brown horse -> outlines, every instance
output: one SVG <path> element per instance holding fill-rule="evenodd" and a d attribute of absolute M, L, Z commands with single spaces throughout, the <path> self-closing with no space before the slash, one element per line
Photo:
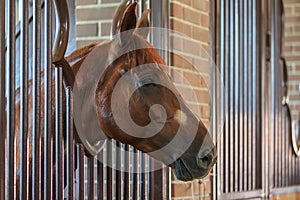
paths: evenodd
<path fill-rule="evenodd" d="M 91 102 L 90 107 L 91 111 L 83 109 L 80 113 L 82 120 L 91 121 L 92 127 L 97 125 L 101 129 L 91 135 L 84 135 L 88 133 L 78 128 L 77 132 L 95 143 L 108 138 L 117 140 L 123 143 L 131 145 L 171 167 L 174 171 L 176 177 L 181 180 L 187 181 L 206 176 L 210 171 L 216 160 L 216 148 L 213 143 L 204 124 L 192 113 L 174 86 L 170 77 L 162 70 L 166 65 L 153 46 L 146 41 L 147 28 L 142 30 L 136 29 L 149 24 L 143 15 L 142 19 L 137 23 L 136 8 L 137 4 L 125 0 L 118 10 L 114 19 L 112 31 L 115 36 L 112 40 L 101 44 L 95 43 L 77 50 L 65 59 L 71 64 L 76 80 L 76 88 L 87 88 L 90 94 L 89 99 L 83 98 L 83 102 Z M 90 68 L 89 59 L 96 60 L 101 69 L 97 73 L 89 72 Z M 17 103 L 16 133 L 19 134 L 19 103 Z M 130 120 L 121 117 L 123 113 L 130 116 Z M 74 107 L 82 108 L 80 104 L 74 101 Z M 31 113 L 32 103 L 29 99 L 29 109 Z M 29 123 L 29 134 L 33 128 Z M 92 83 L 94 90 L 88 88 Z M 43 88 L 40 95 L 43 96 Z"/>
<path fill-rule="evenodd" d="M 145 39 L 147 29 L 138 29 L 142 26 L 148 25 L 145 14 L 137 24 L 136 9 L 137 4 L 125 0 L 118 10 L 113 22 L 112 33 L 116 36 L 111 41 L 95 46 L 86 49 L 92 50 L 88 55 L 84 56 L 85 60 L 79 59 L 76 69 L 76 78 L 78 86 L 82 91 L 80 97 L 96 98 L 89 105 L 84 98 L 75 105 L 80 110 L 81 119 L 87 127 L 81 130 L 85 133 L 92 132 L 91 138 L 103 138 L 100 133 L 100 127 L 104 134 L 108 137 L 133 146 L 172 167 L 178 179 L 186 181 L 206 176 L 209 172 L 216 160 L 216 149 L 204 125 L 189 109 L 173 84 L 170 77 L 163 70 L 166 65 L 155 49 Z M 92 123 L 94 117 L 98 119 L 97 122 Z M 97 79 L 96 84 L 93 78 Z"/>

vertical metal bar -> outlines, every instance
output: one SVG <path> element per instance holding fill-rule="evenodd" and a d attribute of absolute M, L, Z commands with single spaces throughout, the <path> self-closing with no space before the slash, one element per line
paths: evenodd
<path fill-rule="evenodd" d="M 230 186 L 229 191 L 232 192 L 234 191 L 234 186 L 235 182 L 234 177 L 234 171 L 236 170 L 234 164 L 235 157 L 234 150 L 235 152 L 234 145 L 235 136 L 234 131 L 235 124 L 234 113 L 235 109 L 234 102 L 234 98 L 235 90 L 234 86 L 235 82 L 234 71 L 235 58 L 234 51 L 234 40 L 235 36 L 234 29 L 235 24 L 234 23 L 234 0 L 231 0 L 227 3 L 229 3 L 229 24 L 228 22 L 229 28 L 229 78 L 229 91 L 228 89 L 229 97 L 229 139 L 230 137 L 229 142 L 230 148 L 229 146 L 230 161 L 229 165 L 230 173 Z"/>
<path fill-rule="evenodd" d="M 244 156 L 243 152 L 245 151 L 243 147 L 245 135 L 244 134 L 244 128 L 245 122 L 244 124 L 245 113 L 245 109 L 243 105 L 245 97 L 244 94 L 244 70 L 246 66 L 244 60 L 244 46 L 245 44 L 243 43 L 244 37 L 244 24 L 245 16 L 243 15 L 244 11 L 244 1 L 240 1 L 239 4 L 239 11 L 238 16 L 240 16 L 239 25 L 239 34 L 240 32 L 239 39 L 239 51 L 240 55 L 241 55 L 239 59 L 240 67 L 240 73 L 239 77 L 241 81 L 239 82 L 240 92 L 239 104 L 240 104 L 239 110 L 240 109 L 239 114 L 240 112 L 239 121 L 239 133 L 240 137 L 239 141 L 239 175 L 238 173 L 239 179 L 239 191 L 243 191 L 244 177 L 244 172 L 245 168 L 244 161 Z"/>
<path fill-rule="evenodd" d="M 248 19 L 247 23 L 248 29 L 248 34 L 247 43 L 248 53 L 247 57 L 248 61 L 248 65 L 249 69 L 247 78 L 248 82 L 248 97 L 249 101 L 247 106 L 249 111 L 247 117 L 248 115 L 248 153 L 249 151 L 248 158 L 248 187 L 247 185 L 248 190 L 251 190 L 252 184 L 252 175 L 253 177 L 252 171 L 252 167 L 253 159 L 252 161 L 253 147 L 252 149 L 253 142 L 252 138 L 253 124 L 253 109 L 252 102 L 253 104 L 252 82 L 253 67 L 252 64 L 252 51 L 253 47 L 252 40 L 252 18 L 253 12 L 252 14 L 253 4 L 253 0 L 249 0 L 251 1 L 248 1 Z"/>
<path fill-rule="evenodd" d="M 32 128 L 33 126 L 32 135 L 32 164 L 32 194 L 35 199 L 40 199 L 40 141 L 40 119 L 39 121 L 40 115 L 40 83 L 41 61 L 41 7 L 40 9 L 41 4 L 41 0 L 34 0 L 33 5 L 33 14 L 34 12 L 33 21 L 33 107 L 33 123 Z"/>
<path fill-rule="evenodd" d="M 248 45 L 247 41 L 248 37 L 248 28 L 247 24 L 248 18 L 248 1 L 244 0 L 244 47 L 244 56 L 243 54 L 244 60 L 244 108 L 244 129 L 243 133 L 244 137 L 244 190 L 247 190 L 248 178 L 248 169 L 249 171 L 248 164 L 248 116 L 248 80 L 248 58 L 247 60 L 248 52 Z"/>
<path fill-rule="evenodd" d="M 67 156 L 67 171 L 66 177 L 67 175 L 67 179 L 68 195 L 67 193 L 68 199 L 74 199 L 74 151 L 74 147 L 73 128 L 73 99 L 71 87 L 67 87 L 66 90 L 66 138 L 67 136 L 66 140 L 67 148 L 66 146 Z"/>
<path fill-rule="evenodd" d="M 52 124 L 52 33 L 52 0 L 45 0 L 45 4 L 44 9 L 45 9 L 44 16 L 44 22 L 45 26 L 44 33 L 44 44 L 45 52 L 44 67 L 45 65 L 44 74 L 44 174 L 44 199 L 48 200 L 52 199 L 52 176 L 53 168 L 48 166 L 53 166 L 53 159 L 52 134 L 52 130 L 55 129 L 51 126 Z"/>
<path fill-rule="evenodd" d="M 269 173 L 270 183 L 270 188 L 274 187 L 277 182 L 277 176 L 274 172 L 278 171 L 277 160 L 277 154 L 274 147 L 274 139 L 275 141 L 275 147 L 278 147 L 277 143 L 278 139 L 277 139 L 275 134 L 276 134 L 278 128 L 275 126 L 278 124 L 276 116 L 278 116 L 277 104 L 276 100 L 278 95 L 277 96 L 276 84 L 277 76 L 278 70 L 277 72 L 278 60 L 278 47 L 276 43 L 278 37 L 277 32 L 278 28 L 277 19 L 278 2 L 279 1 L 275 0 L 274 1 L 270 1 L 271 3 L 271 15 L 272 13 L 271 22 L 271 33 L 272 31 L 271 38 L 271 68 L 270 72 L 271 78 L 271 99 L 272 103 L 270 105 L 271 116 L 272 116 L 271 122 L 270 129 L 270 143 L 269 147 L 271 147 L 270 154 L 272 157 L 270 160 L 270 166 L 275 166 L 274 171 L 273 169 L 271 173 Z M 275 163 L 272 162 L 274 161 Z M 273 179 L 274 176 L 274 181 Z"/>
<path fill-rule="evenodd" d="M 225 58 L 224 72 L 225 78 L 225 94 L 225 137 L 224 143 L 225 149 L 225 178 L 226 182 L 225 189 L 225 193 L 231 192 L 230 191 L 230 171 L 227 169 L 230 169 L 230 150 L 229 143 L 230 145 L 229 136 L 230 127 L 229 120 L 229 113 L 230 109 L 229 104 L 230 104 L 229 99 L 229 71 L 229 50 L 229 36 L 230 32 L 229 27 L 230 29 L 229 18 L 229 1 L 225 2 L 225 39 L 224 37 L 225 50 L 224 54 Z"/>
<path fill-rule="evenodd" d="M 219 49 L 219 36 L 219 19 L 217 19 L 218 13 L 217 8 L 218 10 L 218 4 L 216 0 L 210 0 L 210 22 L 209 26 L 210 32 L 210 46 L 209 51 L 212 58 L 210 61 L 210 71 L 212 78 L 210 81 L 209 89 L 212 91 L 210 111 L 212 113 L 210 117 L 211 122 L 210 125 L 210 132 L 213 133 L 213 140 L 216 145 L 219 141 L 218 140 L 219 126 L 218 128 L 219 123 L 218 122 L 220 116 L 216 113 L 219 113 L 220 106 L 219 99 L 219 94 L 220 85 L 217 67 L 215 66 L 220 66 L 214 64 L 218 62 L 217 57 Z M 214 191 L 212 194 L 212 200 L 216 200 L 219 192 L 218 180 L 220 175 L 217 166 L 215 165 L 212 171 L 213 172 L 212 185 L 212 191 Z M 169 190 L 171 190 L 171 180 L 169 184 Z M 220 145 L 216 146 L 220 147 Z M 219 151 L 218 154 L 220 156 Z"/>
<path fill-rule="evenodd" d="M 239 189 L 239 181 L 240 183 L 239 177 L 239 173 L 240 167 L 239 169 L 240 161 L 239 156 L 240 150 L 239 152 L 240 134 L 239 130 L 240 122 L 240 113 L 239 100 L 241 96 L 239 92 L 240 83 L 242 82 L 239 75 L 240 68 L 240 64 L 239 60 L 240 60 L 239 56 L 240 51 L 239 46 L 239 15 L 239 5 L 237 0 L 235 0 L 234 3 L 234 15 L 234 23 L 235 27 L 234 38 L 235 39 L 234 44 L 234 59 L 235 57 L 234 66 L 234 73 L 235 78 L 234 83 L 235 83 L 234 87 L 235 91 L 234 95 L 235 99 L 234 102 L 235 108 L 234 106 L 235 114 L 235 120 L 234 118 L 235 125 L 234 129 L 235 139 L 235 145 L 234 150 L 235 156 L 235 161 L 234 170 L 235 168 L 234 180 L 235 184 L 234 189 L 237 192 Z"/>
<path fill-rule="evenodd" d="M 125 145 L 125 154 L 124 161 L 125 159 L 124 163 L 125 167 L 124 184 L 124 195 L 125 199 L 129 199 L 130 197 L 130 158 L 129 153 L 130 155 L 129 149 L 129 145 Z"/>
<path fill-rule="evenodd" d="M 138 170 L 139 166 L 139 157 L 135 155 L 139 154 L 138 153 L 138 152 L 135 148 L 133 151 L 133 173 L 132 171 L 133 175 L 133 198 L 131 199 L 136 200 L 134 199 L 138 200 L 139 198 L 139 169 Z"/>
<path fill-rule="evenodd" d="M 112 141 L 108 141 L 110 142 L 107 142 L 107 180 L 106 178 L 107 184 L 107 198 L 108 200 L 112 200 L 113 199 L 113 195 L 112 193 L 113 189 L 112 186 L 113 178 L 112 167 L 111 169 L 112 163 Z"/>
<path fill-rule="evenodd" d="M 122 144 L 120 142 L 116 142 L 116 148 L 117 146 L 116 153 L 116 184 L 116 198 L 117 200 L 121 200 L 122 198 L 122 167 Z"/>
<path fill-rule="evenodd" d="M 252 99 L 253 97 L 252 104 L 252 150 L 253 148 L 252 157 L 252 184 L 251 188 L 253 191 L 256 187 L 256 150 L 257 146 L 256 141 L 256 135 L 261 131 L 256 128 L 257 127 L 256 120 L 258 117 L 256 112 L 257 106 L 256 108 L 258 98 L 257 97 L 257 69 L 258 66 L 256 54 L 257 49 L 256 26 L 257 28 L 256 19 L 256 11 L 257 9 L 256 4 L 256 0 L 252 0 L 253 2 L 252 9 L 251 14 L 252 12 L 252 46 L 252 75 Z"/>
<path fill-rule="evenodd" d="M 103 175 L 103 166 L 102 159 L 101 161 L 97 161 L 97 182 L 98 192 L 97 196 L 99 200 L 103 200 L 104 198 L 103 191 L 104 193 Z M 103 151 L 100 152 L 100 158 L 102 154 L 103 156 Z"/>
<path fill-rule="evenodd" d="M 94 161 L 94 157 L 90 157 L 88 158 L 89 162 L 88 163 L 89 169 L 88 174 L 89 172 L 88 188 L 89 186 L 89 198 L 87 199 L 91 200 L 94 200 L 95 196 L 94 184 L 94 180 L 95 176 L 94 171 L 95 165 Z"/>
<path fill-rule="evenodd" d="M 5 126 L 6 128 L 5 105 L 6 104 L 5 97 L 5 85 L 6 87 L 5 80 L 5 67 L 6 65 L 5 58 L 6 50 L 5 52 L 6 47 L 5 34 L 5 17 L 6 19 L 5 12 L 5 0 L 1 0 L 3 1 L 0 1 L 0 155 L 1 159 L 6 157 L 5 149 L 6 133 Z M 6 183 L 5 185 L 6 179 L 5 177 L 6 173 L 6 159 L 3 159 L 0 163 L 0 199 L 5 199 L 5 189 Z"/>
<path fill-rule="evenodd" d="M 15 84 L 15 58 L 16 54 L 15 49 L 15 22 L 16 24 L 15 17 L 15 0 L 8 0 L 8 33 L 7 38 L 8 42 L 7 49 L 7 62 L 8 66 L 7 73 L 8 80 L 7 85 L 8 94 L 7 101 L 7 130 L 8 160 L 8 164 L 7 168 L 8 172 L 8 181 L 7 185 L 8 191 L 8 199 L 14 199 L 15 197 L 15 140 Z"/>
<path fill-rule="evenodd" d="M 221 95 L 221 122 L 225 122 L 224 117 L 225 119 L 225 91 L 226 93 L 225 86 L 225 4 L 224 6 L 225 1 L 217 1 L 220 2 L 220 75 L 221 83 L 220 87 Z M 226 182 L 227 180 L 225 176 L 225 170 L 226 166 L 225 162 L 227 162 L 225 159 L 225 142 L 226 136 L 224 137 L 226 129 L 222 128 L 222 132 L 221 134 L 219 150 L 218 152 L 221 153 L 219 157 L 220 157 L 221 162 L 220 163 L 220 169 L 221 167 L 220 174 L 220 183 L 224 183 L 223 184 L 219 184 L 220 186 L 220 194 L 222 191 L 222 193 L 226 191 Z"/>
<path fill-rule="evenodd" d="M 141 175 L 141 199 L 146 199 L 146 172 L 145 174 L 146 170 L 146 168 L 145 157 L 143 153 L 141 156 L 141 165 L 143 173 Z"/>
<path fill-rule="evenodd" d="M 83 145 L 81 144 L 79 144 L 77 149 L 78 149 L 77 167 L 78 171 L 78 186 L 79 188 L 77 190 L 79 196 L 75 199 L 83 200 L 84 198 L 85 193 L 84 186 L 84 154 L 85 154 Z"/>
<path fill-rule="evenodd" d="M 63 139 L 62 110 L 62 69 L 60 68 L 55 68 L 55 156 L 56 174 L 55 172 L 56 178 L 55 183 L 56 199 L 63 199 L 64 180 L 63 175 L 63 146 L 62 148 Z"/>
<path fill-rule="evenodd" d="M 259 61 L 257 61 L 261 63 L 261 78 L 260 76 L 261 84 L 261 89 L 259 94 L 261 98 L 261 114 L 262 120 L 260 124 L 261 126 L 261 147 L 260 145 L 261 153 L 261 186 L 265 195 L 268 196 L 268 179 L 267 181 L 268 171 L 267 167 L 268 161 L 268 133 L 268 121 L 269 123 L 268 106 L 269 102 L 268 100 L 269 96 L 268 91 L 268 86 L 269 81 L 267 71 L 268 73 L 268 60 L 266 52 L 268 47 L 267 46 L 267 39 L 266 41 L 267 33 L 267 21 L 266 19 L 268 15 L 267 6 L 267 1 L 258 1 L 259 7 L 259 14 L 257 17 L 257 23 L 260 28 L 258 34 L 260 38 L 260 54 Z"/>
<path fill-rule="evenodd" d="M 21 35 L 20 44 L 21 49 L 20 54 L 20 69 L 21 67 L 20 74 L 21 79 L 20 98 L 20 188 L 18 188 L 19 192 L 19 199 L 27 199 L 28 197 L 28 157 L 28 150 L 27 152 L 28 144 L 28 87 L 28 0 L 22 0 L 21 23 L 21 30 L 20 28 Z"/>

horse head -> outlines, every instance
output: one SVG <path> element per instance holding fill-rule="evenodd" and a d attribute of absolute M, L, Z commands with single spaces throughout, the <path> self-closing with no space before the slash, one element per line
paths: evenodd
<path fill-rule="evenodd" d="M 138 3 L 125 0 L 116 13 L 113 24 L 112 31 L 114 38 L 108 42 L 98 45 L 89 55 L 90 59 L 86 58 L 76 76 L 77 82 L 83 93 L 77 96 L 92 99 L 90 103 L 83 101 L 77 104 L 78 108 L 86 110 L 79 115 L 87 114 L 85 126 L 91 131 L 101 129 L 106 137 L 131 145 L 169 166 L 173 169 L 176 177 L 181 180 L 187 181 L 206 176 L 210 171 L 216 160 L 216 149 L 205 126 L 188 107 L 174 85 L 168 74 L 164 71 L 166 64 L 155 49 L 145 38 L 148 32 L 147 14 L 144 14 L 141 20 L 137 22 L 136 8 Z M 93 87 L 83 86 L 92 84 L 95 79 L 99 81 Z M 95 132 L 91 137 L 95 140 L 102 138 L 94 135 L 100 135 Z M 90 105 L 90 112 L 84 108 L 86 104 Z M 97 117 L 97 124 L 89 125 Z M 86 66 L 90 69 L 80 69 Z"/>

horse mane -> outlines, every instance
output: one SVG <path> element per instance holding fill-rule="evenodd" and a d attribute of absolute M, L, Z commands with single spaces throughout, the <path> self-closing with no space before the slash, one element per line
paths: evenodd
<path fill-rule="evenodd" d="M 89 45 L 83 47 L 76 50 L 66 57 L 65 58 L 68 63 L 69 63 L 72 68 L 75 75 L 76 75 L 78 71 L 80 66 L 84 60 L 84 58 L 100 43 L 98 42 L 94 42 L 90 44 L 87 44 Z"/>
<path fill-rule="evenodd" d="M 100 43 L 98 42 L 95 42 L 91 43 L 87 45 L 76 50 L 66 57 L 65 56 L 66 61 L 70 63 L 70 64 L 75 63 L 80 59 L 83 57 L 84 57 L 91 52 L 94 48 L 96 46 Z"/>

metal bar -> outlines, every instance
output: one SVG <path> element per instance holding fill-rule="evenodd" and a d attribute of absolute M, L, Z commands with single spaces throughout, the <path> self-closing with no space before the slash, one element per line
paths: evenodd
<path fill-rule="evenodd" d="M 253 50 L 252 38 L 253 34 L 252 33 L 252 18 L 253 12 L 252 14 L 253 6 L 253 0 L 248 1 L 248 19 L 247 23 L 248 29 L 248 34 L 247 43 L 248 53 L 247 57 L 248 65 L 249 69 L 247 78 L 248 84 L 248 100 L 249 100 L 247 105 L 249 111 L 247 117 L 248 115 L 248 153 L 249 151 L 248 158 L 248 184 L 247 186 L 248 190 L 251 190 L 252 184 L 252 175 L 253 177 L 252 168 L 253 159 L 252 161 L 253 147 L 252 149 L 253 142 L 252 138 L 253 124 L 253 109 L 252 102 L 253 104 L 252 82 L 253 67 L 252 64 L 252 48 Z"/>
<path fill-rule="evenodd" d="M 248 28 L 247 24 L 248 14 L 248 1 L 246 0 L 244 0 L 244 42 L 243 40 L 244 46 L 244 53 L 243 58 L 244 56 L 244 90 L 244 129 L 243 133 L 244 137 L 244 190 L 247 190 L 248 178 L 248 169 L 249 171 L 248 164 L 248 139 L 247 135 L 248 131 L 248 85 L 248 66 L 248 61 L 247 57 L 248 53 L 248 45 L 247 41 L 248 37 Z"/>
<path fill-rule="evenodd" d="M 234 71 L 234 64 L 235 59 L 234 50 L 234 40 L 235 36 L 234 29 L 235 24 L 233 23 L 234 21 L 234 0 L 230 0 L 229 2 L 228 0 L 229 6 L 229 23 L 228 21 L 229 29 L 229 73 L 229 78 L 228 76 L 229 84 L 229 88 L 228 92 L 229 100 L 228 98 L 229 104 L 229 146 L 230 144 L 229 149 L 230 160 L 229 164 L 230 174 L 229 180 L 230 178 L 230 183 L 229 192 L 234 192 L 234 186 L 235 184 L 234 175 L 235 165 L 234 167 L 235 156 L 234 151 L 235 151 L 234 147 L 235 139 L 234 127 L 235 127 L 234 111 L 235 106 L 234 105 L 234 96 L 235 90 L 234 86 L 235 82 Z"/>
<path fill-rule="evenodd" d="M 21 22 L 21 29 L 20 50 L 21 48 L 20 55 L 20 75 L 21 79 L 20 96 L 20 188 L 16 189 L 19 191 L 20 199 L 28 199 L 28 96 L 28 39 L 28 0 L 24 0 L 22 1 Z"/>
<path fill-rule="evenodd" d="M 45 68 L 44 69 L 44 199 L 48 200 L 52 199 L 52 183 L 53 181 L 52 176 L 53 168 L 48 166 L 53 166 L 53 162 L 52 131 L 53 130 L 52 123 L 52 33 L 52 0 L 45 0 L 44 15 L 44 22 L 45 26 L 44 33 L 44 41 L 45 55 L 44 64 Z"/>
<path fill-rule="evenodd" d="M 143 153 L 141 156 L 141 165 L 143 173 L 141 175 L 141 183 L 142 187 L 141 188 L 141 199 L 146 199 L 146 190 L 147 192 L 146 187 L 146 172 L 145 174 L 146 170 L 145 157 Z"/>
<path fill-rule="evenodd" d="M 239 141 L 239 175 L 238 173 L 239 179 L 239 191 L 243 191 L 244 177 L 244 171 L 245 169 L 243 153 L 244 151 L 243 144 L 244 146 L 244 122 L 245 116 L 244 111 L 245 109 L 243 105 L 245 97 L 244 96 L 244 70 L 246 66 L 244 60 L 244 42 L 243 44 L 244 36 L 244 24 L 245 16 L 243 15 L 244 9 L 244 2 L 240 0 L 239 5 L 239 11 L 238 16 L 240 17 L 239 24 L 239 34 L 240 32 L 239 39 L 239 52 L 241 56 L 239 57 L 240 69 L 239 79 L 241 80 L 239 83 L 239 93 L 240 91 L 239 106 L 240 104 L 239 111 L 240 114 L 239 119 L 239 133 L 240 137 Z"/>
<path fill-rule="evenodd" d="M 32 196 L 36 199 L 40 199 L 40 151 L 41 153 L 40 146 L 40 119 L 39 121 L 40 115 L 40 83 L 41 61 L 41 50 L 40 52 L 41 46 L 41 10 L 40 8 L 41 4 L 41 0 L 35 0 L 33 4 L 33 11 L 34 15 L 33 20 L 33 74 L 33 101 L 32 105 L 33 110 L 32 141 L 32 183 L 33 181 L 32 188 Z"/>
<path fill-rule="evenodd" d="M 268 196 L 268 172 L 267 161 L 269 158 L 268 152 L 269 153 L 268 143 L 269 129 L 268 130 L 269 118 L 268 110 L 269 102 L 269 77 L 268 79 L 269 62 L 267 52 L 268 47 L 267 40 L 268 31 L 267 20 L 268 14 L 269 16 L 268 9 L 268 1 L 260 1 L 261 8 L 260 9 L 260 19 L 261 20 L 257 19 L 257 23 L 258 23 L 260 27 L 261 47 L 261 61 L 260 59 L 261 65 L 261 88 L 260 95 L 262 99 L 261 102 L 262 119 L 261 128 L 262 133 L 261 134 L 262 141 L 261 146 L 261 155 L 262 155 L 261 159 L 262 165 L 261 164 L 262 170 L 261 176 L 262 178 L 262 188 L 266 197 Z"/>
<path fill-rule="evenodd" d="M 239 92 L 240 92 L 240 83 L 242 82 L 239 75 L 240 75 L 240 59 L 239 38 L 240 38 L 239 31 L 239 7 L 238 0 L 234 0 L 234 23 L 235 24 L 234 35 L 235 40 L 234 43 L 234 55 L 235 59 L 234 64 L 234 71 L 235 81 L 234 79 L 235 84 L 234 88 L 235 92 L 234 97 L 235 97 L 234 102 L 235 107 L 234 108 L 235 111 L 234 116 L 235 128 L 234 126 L 235 142 L 234 152 L 235 154 L 235 163 L 234 167 L 235 171 L 234 178 L 235 185 L 234 188 L 235 192 L 239 192 L 239 184 L 240 180 L 239 177 L 239 173 L 240 167 L 239 169 L 240 162 L 239 155 L 240 151 L 239 150 L 240 134 L 239 130 L 240 122 L 240 111 L 239 100 L 241 96 Z"/>
<path fill-rule="evenodd" d="M 215 63 L 217 63 L 217 58 L 219 46 L 218 36 L 219 34 L 219 21 L 217 18 L 217 0 L 210 0 L 210 22 L 209 27 L 210 31 L 210 36 L 209 40 L 210 44 L 209 53 L 212 58 L 209 63 L 210 67 L 210 71 L 212 78 L 209 84 L 210 91 L 212 91 L 210 112 L 212 113 L 210 117 L 211 122 L 210 125 L 210 130 L 213 135 L 213 140 L 217 145 L 218 141 L 219 126 L 218 128 L 219 122 L 218 124 L 219 117 L 218 113 L 220 108 L 219 98 L 219 94 L 220 85 L 217 67 L 216 67 Z M 219 192 L 218 180 L 220 175 L 217 166 L 213 167 L 212 190 L 214 191 L 212 195 L 212 200 L 216 200 Z M 171 189 L 171 181 L 169 181 L 169 187 L 169 193 Z M 218 155 L 220 155 L 219 153 L 218 151 Z M 216 146 L 220 147 L 219 145 Z"/>
<path fill-rule="evenodd" d="M 277 155 L 274 147 L 274 143 L 275 141 L 275 147 L 277 143 L 277 139 L 275 136 L 277 128 L 276 125 L 278 123 L 276 119 L 276 116 L 278 116 L 277 104 L 276 100 L 277 94 L 276 85 L 277 71 L 276 69 L 278 65 L 278 59 L 277 61 L 278 53 L 278 48 L 276 44 L 277 38 L 277 14 L 277 8 L 278 2 L 279 1 L 275 0 L 274 1 L 270 1 L 271 3 L 271 33 L 272 31 L 271 38 L 271 68 L 270 72 L 271 84 L 271 93 L 270 91 L 271 97 L 270 112 L 271 118 L 271 122 L 270 129 L 270 135 L 269 140 L 270 138 L 270 143 L 269 147 L 271 148 L 270 153 L 272 157 L 271 159 L 270 157 L 270 166 L 274 166 L 275 172 L 274 170 L 270 171 L 269 176 L 270 181 L 269 182 L 269 186 L 270 188 L 274 187 L 277 182 L 277 177 L 275 173 L 278 169 L 277 164 Z M 274 156 L 275 153 L 275 158 Z"/>
<path fill-rule="evenodd" d="M 68 5 L 66 0 L 55 0 L 54 3 L 55 7 L 57 11 L 57 14 L 59 25 L 57 28 L 54 45 L 52 53 L 53 53 L 53 61 L 54 63 L 58 63 L 64 60 L 65 54 L 67 48 L 69 33 L 69 16 Z"/>
<path fill-rule="evenodd" d="M 113 199 L 113 195 L 112 193 L 113 189 L 112 186 L 113 182 L 112 184 L 113 179 L 112 168 L 111 169 L 112 163 L 112 141 L 108 141 L 110 142 L 107 142 L 107 150 L 106 148 L 107 152 L 107 172 L 106 176 L 107 175 L 106 179 L 107 183 L 107 199 L 109 200 Z"/>
<path fill-rule="evenodd" d="M 75 81 L 75 77 L 74 73 L 68 63 L 64 58 L 67 47 L 69 35 L 69 30 L 70 26 L 69 19 L 69 14 L 68 5 L 66 0 L 55 0 L 54 3 L 55 7 L 57 11 L 58 24 L 59 24 L 58 28 L 57 28 L 54 45 L 52 53 L 53 53 L 53 62 L 55 65 L 63 68 L 64 78 L 65 85 L 68 86 L 73 87 L 73 85 Z"/>
<path fill-rule="evenodd" d="M 230 26 L 229 21 L 229 1 L 225 2 L 225 36 L 224 40 L 225 48 L 224 57 L 225 55 L 225 63 L 224 67 L 225 75 L 225 122 L 225 138 L 224 142 L 225 150 L 225 178 L 226 182 L 225 189 L 225 193 L 231 192 L 230 191 L 230 171 L 227 169 L 230 169 L 230 151 L 229 142 L 230 144 L 229 137 L 230 139 L 229 132 L 230 127 L 229 120 L 229 113 L 230 109 L 229 104 L 230 106 L 229 97 L 229 71 L 226 69 L 229 69 L 229 42 L 230 29 L 229 31 Z"/>
<path fill-rule="evenodd" d="M 221 81 L 220 90 L 222 96 L 221 97 L 221 122 L 223 122 L 225 118 L 225 91 L 226 93 L 225 86 L 225 35 L 225 4 L 224 6 L 225 1 L 217 1 L 220 2 L 220 54 L 220 77 Z M 226 191 L 226 184 L 227 184 L 225 180 L 227 180 L 225 176 L 225 161 L 226 163 L 225 156 L 225 141 L 226 137 L 224 137 L 226 129 L 222 128 L 222 131 L 220 140 L 220 144 L 218 153 L 220 153 L 219 157 L 221 161 L 219 165 L 220 165 L 220 182 L 225 184 L 219 184 L 220 186 L 220 190 L 218 196 L 222 193 Z"/>
<path fill-rule="evenodd" d="M 79 188 L 77 190 L 79 196 L 75 199 L 78 199 L 83 200 L 84 198 L 85 193 L 84 186 L 84 154 L 85 154 L 84 150 L 84 146 L 82 144 L 78 144 L 78 156 L 77 160 L 78 178 L 79 179 L 78 182 L 79 182 L 78 185 Z"/>
<path fill-rule="evenodd" d="M 6 68 L 5 53 L 6 55 L 5 46 L 6 41 L 5 34 L 5 18 L 6 20 L 5 11 L 5 5 L 6 1 L 2 0 L 1 2 L 0 0 L 0 155 L 1 159 L 6 157 L 5 147 L 6 148 L 5 144 L 6 138 L 6 127 L 5 106 L 6 102 L 5 97 L 5 89 L 6 85 L 5 80 L 5 71 L 6 73 L 5 66 Z M 5 171 L 7 162 L 4 158 L 0 164 L 0 199 L 5 199 L 6 178 L 5 175 L 6 175 Z"/>
<path fill-rule="evenodd" d="M 116 183 L 115 187 L 116 191 L 116 198 L 117 200 L 122 199 L 122 167 L 122 144 L 120 142 L 116 142 L 116 170 Z"/>
<path fill-rule="evenodd" d="M 60 68 L 55 68 L 55 156 L 56 174 L 55 172 L 56 178 L 55 177 L 56 184 L 55 182 L 56 199 L 63 199 L 64 182 L 63 173 L 63 126 L 62 121 L 63 123 L 62 114 L 62 90 L 63 92 L 62 85 L 62 69 Z"/>
<path fill-rule="evenodd" d="M 131 199 L 136 200 L 134 199 L 138 200 L 139 198 L 139 187 L 140 189 L 139 184 L 139 165 L 140 161 L 139 160 L 139 156 L 137 156 L 138 152 L 135 148 L 133 151 L 133 157 L 132 155 L 133 159 L 133 198 Z"/>
<path fill-rule="evenodd" d="M 252 150 L 253 148 L 252 157 L 252 184 L 251 188 L 253 191 L 256 187 L 256 150 L 257 146 L 256 141 L 256 134 L 260 133 L 260 130 L 257 129 L 257 126 L 256 119 L 258 119 L 257 112 L 257 106 L 256 108 L 258 98 L 257 97 L 257 76 L 258 76 L 257 72 L 257 68 L 259 63 L 257 63 L 257 57 L 256 50 L 257 52 L 257 47 L 256 26 L 257 28 L 256 19 L 256 11 L 257 9 L 256 4 L 256 0 L 253 0 L 252 11 L 252 46 L 252 75 L 252 99 L 253 97 L 252 104 Z"/>
<path fill-rule="evenodd" d="M 94 157 L 90 157 L 88 158 L 89 162 L 88 163 L 89 169 L 88 174 L 89 172 L 88 188 L 89 186 L 89 198 L 87 199 L 91 200 L 94 200 L 95 196 L 94 182 L 95 178 L 94 170 L 95 166 Z"/>
<path fill-rule="evenodd" d="M 98 189 L 98 193 L 97 196 L 99 200 L 103 200 L 104 198 L 104 194 L 103 196 L 104 191 L 103 176 L 103 166 L 102 159 L 101 161 L 97 161 L 97 180 L 98 186 L 97 184 Z M 103 151 L 100 152 L 100 158 L 102 154 L 102 158 L 103 156 Z"/>
<path fill-rule="evenodd" d="M 124 198 L 126 199 L 130 199 L 130 158 L 129 153 L 130 155 L 129 149 L 129 145 L 125 145 L 125 152 L 124 163 L 125 167 L 124 180 Z"/>
<path fill-rule="evenodd" d="M 67 171 L 66 177 L 67 175 L 67 179 L 68 195 L 67 193 L 68 199 L 74 199 L 74 151 L 73 122 L 73 99 L 71 87 L 67 87 L 66 90 L 66 139 L 67 148 L 66 146 L 67 155 Z"/>
<path fill-rule="evenodd" d="M 8 94 L 7 101 L 7 138 L 8 158 L 7 165 L 8 175 L 7 173 L 8 181 L 7 185 L 8 191 L 8 199 L 14 199 L 15 197 L 15 140 L 15 84 L 15 59 L 16 55 L 15 48 L 15 0 L 8 0 L 8 33 L 7 38 L 8 42 L 7 53 L 7 62 L 8 66 L 7 73 L 8 80 L 7 85 Z"/>

